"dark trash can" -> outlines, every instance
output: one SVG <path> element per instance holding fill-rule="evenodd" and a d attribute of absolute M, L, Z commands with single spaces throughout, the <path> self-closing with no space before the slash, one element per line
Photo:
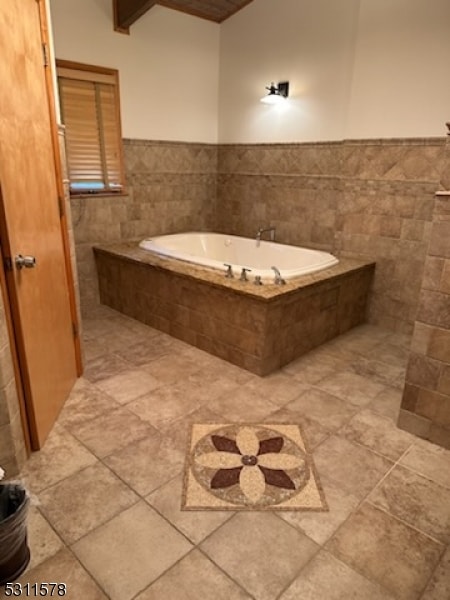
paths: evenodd
<path fill-rule="evenodd" d="M 27 516 L 29 504 L 29 499 L 26 491 L 23 486 L 17 483 L 2 483 L 0 486 L 0 586 L 13 581 L 19 577 L 26 568 L 30 559 L 30 553 L 27 542 Z"/>

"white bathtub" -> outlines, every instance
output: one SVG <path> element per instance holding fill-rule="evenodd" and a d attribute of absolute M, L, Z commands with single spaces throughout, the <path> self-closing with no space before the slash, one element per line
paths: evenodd
<path fill-rule="evenodd" d="M 253 280 L 255 276 L 260 276 L 263 281 L 274 281 L 274 273 L 273 266 L 278 268 L 283 279 L 289 279 L 328 268 L 338 263 L 338 259 L 326 252 L 261 240 L 258 245 L 255 239 L 215 233 L 188 232 L 177 234 L 165 235 L 143 240 L 139 245 L 143 249 L 165 256 L 219 270 L 226 272 L 225 263 L 232 265 L 232 269 L 235 277 L 239 277 L 243 267 L 252 270 L 248 274 L 248 279 Z"/>

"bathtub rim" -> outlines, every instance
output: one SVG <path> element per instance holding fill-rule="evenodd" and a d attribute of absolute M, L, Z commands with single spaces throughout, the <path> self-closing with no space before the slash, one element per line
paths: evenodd
<path fill-rule="evenodd" d="M 253 241 L 253 238 L 224 233 L 213 231 L 187 231 L 153 236 L 144 239 L 139 242 L 139 247 L 145 251 L 161 256 L 167 257 L 194 265 L 199 265 L 203 267 L 212 269 L 221 273 L 225 272 L 225 263 L 215 259 L 193 255 L 186 253 L 178 253 L 170 248 L 158 247 L 157 241 L 163 238 L 180 237 L 188 235 L 206 235 L 217 236 L 239 240 Z M 339 263 L 340 259 L 334 255 L 327 251 L 289 244 L 285 244 L 274 241 L 261 240 L 259 244 L 264 245 L 280 244 L 280 246 L 312 252 L 321 255 L 323 261 L 318 267 L 313 270 L 308 265 L 303 268 L 287 269 L 280 268 L 281 276 L 288 281 L 302 276 L 311 274 L 328 269 Z M 261 269 L 253 267 L 250 264 L 230 263 L 235 276 L 239 274 L 242 268 L 250 269 L 252 278 L 256 275 L 260 276 L 263 282 L 267 284 L 273 283 L 274 273 L 271 269 Z M 155 243 L 155 248 L 147 248 L 146 244 Z M 278 266 L 274 260 L 274 266 Z"/>

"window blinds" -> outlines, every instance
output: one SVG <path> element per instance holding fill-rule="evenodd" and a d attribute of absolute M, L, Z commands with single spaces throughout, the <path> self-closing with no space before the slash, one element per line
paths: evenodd
<path fill-rule="evenodd" d="M 58 66 L 58 80 L 62 119 L 66 129 L 66 146 L 70 189 L 72 193 L 120 192 L 123 188 L 123 174 L 117 72 L 109 73 Z"/>

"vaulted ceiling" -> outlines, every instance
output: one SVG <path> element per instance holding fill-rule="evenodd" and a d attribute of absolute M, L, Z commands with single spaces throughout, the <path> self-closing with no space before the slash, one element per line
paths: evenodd
<path fill-rule="evenodd" d="M 157 4 L 173 9 L 206 19 L 220 23 L 254 0 L 113 0 L 114 14 L 114 27 L 116 31 L 125 32 L 129 33 L 129 27 L 152 7 Z"/>

